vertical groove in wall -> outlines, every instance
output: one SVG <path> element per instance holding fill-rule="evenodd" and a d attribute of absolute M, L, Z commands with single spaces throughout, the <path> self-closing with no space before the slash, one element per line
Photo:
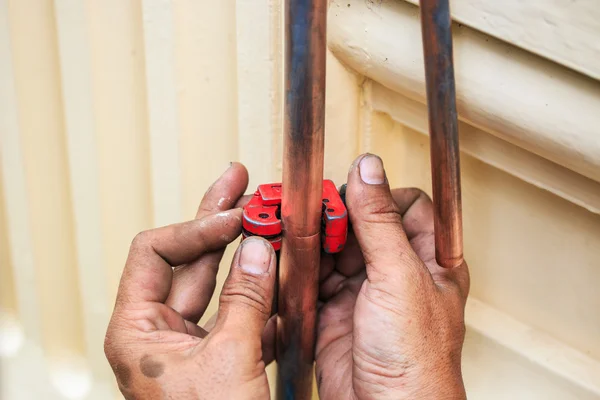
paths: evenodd
<path fill-rule="evenodd" d="M 144 46 L 149 124 L 152 188 L 154 208 L 154 226 L 161 226 L 177 222 L 181 219 L 181 185 L 179 139 L 180 132 L 179 128 L 174 55 L 174 26 L 173 1 L 142 0 Z"/>
<path fill-rule="evenodd" d="M 284 6 L 284 2 L 280 1 L 271 1 L 271 28 L 272 36 L 270 41 L 271 43 L 272 63 L 273 67 L 272 76 L 272 86 L 274 89 L 271 99 L 271 105 L 272 109 L 271 122 L 273 128 L 271 133 L 273 140 L 272 153 L 272 167 L 273 180 L 280 181 L 282 174 L 283 143 L 284 101 L 284 45 L 285 41 L 284 34 L 285 19 Z"/>
<path fill-rule="evenodd" d="M 142 19 L 140 0 L 125 1 L 119 0 L 87 1 L 90 36 L 90 53 L 92 57 L 92 97 L 100 188 L 100 203 L 102 214 L 102 240 L 104 247 L 104 260 L 108 283 L 108 297 L 111 309 L 115 298 L 118 284 L 131 240 L 139 231 L 150 228 L 152 224 L 152 202 L 149 167 L 150 163 L 146 100 Z"/>
<path fill-rule="evenodd" d="M 372 125 L 372 117 L 373 111 L 371 106 L 372 102 L 372 84 L 370 80 L 363 78 L 364 80 L 361 85 L 360 96 L 360 109 L 359 126 L 360 134 L 358 135 L 357 146 L 360 153 L 364 153 L 370 151 L 371 147 Z"/>
<path fill-rule="evenodd" d="M 94 395 L 104 399 L 107 394 L 98 385 L 106 382 L 110 377 L 110 371 L 104 357 L 103 346 L 104 335 L 109 316 L 109 310 L 106 289 L 106 276 L 103 255 L 97 148 L 92 101 L 91 62 L 88 17 L 85 3 L 78 0 L 55 0 L 55 5 L 58 39 L 58 46 L 64 103 L 65 125 L 71 185 L 71 196 L 73 207 L 77 259 L 83 307 L 85 311 L 83 315 L 87 360 L 91 367 L 95 378 Z M 79 390 L 86 390 L 85 386 L 80 386 Z"/>
<path fill-rule="evenodd" d="M 188 219 L 194 216 L 202 195 L 214 180 L 218 176 L 229 166 L 229 162 L 237 160 L 237 125 L 235 45 L 235 3 L 231 1 L 218 1 L 204 2 L 193 0 L 181 0 L 173 3 L 175 19 L 175 55 L 181 148 L 181 163 L 186 166 L 182 171 L 182 197 L 184 218 Z"/>
<path fill-rule="evenodd" d="M 23 150 L 27 190 L 33 247 L 36 256 L 35 267 L 43 333 L 43 344 L 47 354 L 54 362 L 61 363 L 78 358 L 84 351 L 80 303 L 73 300 L 79 298 L 79 288 L 74 249 L 73 224 L 63 122 L 62 98 L 58 67 L 56 33 L 52 1 L 9 1 L 17 96 L 19 106 L 19 121 Z M 30 11 L 33 6 L 37 7 L 35 14 Z"/>
<path fill-rule="evenodd" d="M 0 356 L 14 354 L 17 350 L 21 336 L 18 320 L 18 312 L 15 294 L 14 266 L 11 260 L 11 252 L 8 239 L 8 228 L 6 218 L 6 207 L 4 199 L 4 188 L 2 174 L 2 165 L 0 165 Z"/>
<path fill-rule="evenodd" d="M 11 260 L 10 250 L 8 242 L 8 229 L 6 219 L 6 210 L 4 198 L 4 188 L 2 174 L 0 174 L 0 314 L 5 314 L 16 315 L 17 310 L 14 287 L 13 267 Z M 0 164 L 0 173 L 3 167 Z"/>

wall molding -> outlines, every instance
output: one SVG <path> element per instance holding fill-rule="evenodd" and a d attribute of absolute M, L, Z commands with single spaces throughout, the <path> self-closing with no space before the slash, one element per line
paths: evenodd
<path fill-rule="evenodd" d="M 487 133 L 464 122 L 459 122 L 460 145 L 463 152 L 488 164 L 504 171 L 535 186 L 548 191 L 562 198 L 580 206 L 596 214 L 600 214 L 600 183 L 586 177 L 537 155 Z M 425 135 L 429 135 L 428 128 L 427 109 L 425 105 L 417 101 L 411 99 L 400 93 L 395 92 L 376 82 L 370 81 L 363 85 L 364 89 L 364 96 L 368 105 L 368 112 L 383 112 L 399 123 Z"/>
<path fill-rule="evenodd" d="M 600 35 L 600 8 L 595 0 L 572 1 L 568 0 L 543 0 L 533 1 L 511 0 L 452 0 L 451 5 L 452 20 L 461 23 L 526 50 L 539 55 L 591 77 L 600 80 L 600 43 L 597 39 Z M 405 0 L 409 3 L 418 5 L 420 0 Z"/>
<path fill-rule="evenodd" d="M 467 327 L 517 354 L 547 371 L 566 380 L 567 381 L 596 395 L 600 395 L 600 362 L 552 337 L 546 333 L 525 324 L 477 299 L 471 297 L 467 303 L 465 314 Z"/>

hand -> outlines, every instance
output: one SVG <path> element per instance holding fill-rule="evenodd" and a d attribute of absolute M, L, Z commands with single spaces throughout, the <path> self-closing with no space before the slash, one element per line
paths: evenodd
<path fill-rule="evenodd" d="M 432 203 L 424 193 L 416 189 L 402 189 L 390 191 L 381 159 L 373 155 L 363 155 L 357 159 L 349 172 L 346 199 L 352 229 L 345 250 L 334 257 L 328 256 L 322 259 L 320 297 L 325 303 L 320 310 L 316 351 L 316 374 L 321 399 L 466 399 L 461 374 L 461 354 L 465 331 L 464 308 L 469 288 L 469 277 L 466 264 L 450 269 L 441 268 L 435 261 L 433 214 Z"/>
<path fill-rule="evenodd" d="M 265 367 L 273 358 L 275 320 L 270 317 L 276 271 L 276 257 L 270 244 L 260 237 L 245 240 L 235 254 L 230 272 L 220 296 L 219 309 L 214 327 L 200 328 L 197 323 L 205 311 L 214 291 L 218 266 L 225 246 L 239 236 L 241 229 L 241 209 L 233 209 L 245 190 L 248 182 L 247 172 L 241 164 L 233 164 L 209 190 L 201 202 L 196 220 L 143 232 L 134 239 L 123 274 L 114 311 L 105 339 L 105 353 L 115 373 L 120 389 L 127 399 L 261 399 L 270 397 Z"/>

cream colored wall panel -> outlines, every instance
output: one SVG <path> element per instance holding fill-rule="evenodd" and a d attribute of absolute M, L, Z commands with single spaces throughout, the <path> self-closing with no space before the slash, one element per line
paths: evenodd
<path fill-rule="evenodd" d="M 600 217 L 506 175 L 475 160 L 465 157 L 464 178 L 472 185 L 465 185 L 464 208 L 473 210 L 465 216 L 465 232 L 469 231 L 472 245 L 489 251 L 472 251 L 473 274 L 473 292 L 475 296 L 533 326 L 546 331 L 568 344 L 596 358 L 600 358 L 600 343 L 597 336 L 600 331 L 600 315 L 596 312 L 600 306 L 600 295 L 590 283 L 600 280 L 600 265 L 596 254 L 600 244 Z"/>
<path fill-rule="evenodd" d="M 328 51 L 327 56 L 326 108 L 325 135 L 325 155 L 324 178 L 331 179 L 339 186 L 347 181 L 347 172 L 353 160 L 359 153 L 359 142 L 360 132 L 359 128 L 360 106 L 360 88 L 359 83 L 360 77 L 350 70 L 346 69 L 332 53 Z"/>
<path fill-rule="evenodd" d="M 278 163 L 282 149 L 283 83 L 283 50 L 282 25 L 283 21 L 282 2 L 278 0 L 236 0 L 237 25 L 236 30 L 237 70 L 238 150 L 239 160 L 247 166 L 251 172 L 249 190 L 254 190 L 262 183 L 281 180 L 281 167 Z M 257 25 L 256 21 L 265 21 Z"/>
<path fill-rule="evenodd" d="M 31 242 L 28 209 L 28 200 L 23 163 L 22 147 L 19 127 L 17 102 L 9 21 L 8 4 L 6 0 L 0 0 L 0 58 L 5 61 L 0 64 L 0 109 L 3 113 L 0 119 L 0 159 L 2 163 L 3 187 L 8 240 L 10 259 L 14 276 L 19 323 L 23 326 L 25 333 L 35 341 L 41 340 L 40 319 L 38 309 L 37 294 L 35 290 L 35 272 L 33 246 Z M 9 343 L 3 342 L 5 353 L 13 354 L 18 352 L 23 341 L 23 336 L 18 327 L 11 327 L 12 336 L 4 330 L 2 336 L 3 340 L 10 339 Z M 3 328 L 10 328 L 4 325 Z"/>
<path fill-rule="evenodd" d="M 459 121 L 460 146 L 462 151 L 490 165 L 500 169 L 516 177 L 576 204 L 596 214 L 600 214 L 600 183 L 500 139 L 490 135 L 486 132 L 465 123 Z M 428 120 L 426 106 L 399 93 L 394 92 L 380 84 L 373 82 L 367 82 L 369 89 L 368 95 L 369 109 L 388 114 L 396 121 L 423 134 L 428 134 Z"/>
<path fill-rule="evenodd" d="M 182 187 L 183 214 L 185 218 L 193 217 L 203 194 L 218 174 L 228 166 L 230 162 L 238 159 L 237 140 L 237 109 L 236 76 L 237 72 L 235 39 L 236 35 L 235 3 L 231 1 L 213 1 L 209 2 L 189 0 L 173 2 L 175 21 L 175 53 L 181 148 Z"/>
<path fill-rule="evenodd" d="M 82 397 L 92 394 L 93 398 L 104 399 L 110 397 L 114 392 L 112 381 L 112 374 L 105 360 L 103 349 L 104 334 L 109 317 L 110 306 L 107 294 L 101 222 L 102 215 L 97 152 L 97 140 L 95 131 L 92 86 L 92 74 L 87 9 L 84 2 L 76 0 L 56 0 L 55 6 L 65 121 L 75 236 L 75 247 L 77 254 L 77 262 L 83 311 L 85 347 L 88 364 L 80 366 L 81 370 L 73 372 L 62 385 L 77 388 L 78 392 L 73 391 L 72 395 Z M 79 376 L 79 382 L 72 381 Z"/>
<path fill-rule="evenodd" d="M 76 357 L 84 353 L 84 344 L 82 338 L 82 310 L 78 301 L 79 295 L 78 274 L 75 261 L 73 223 L 71 208 L 70 189 L 62 113 L 60 80 L 53 6 L 50 1 L 11 1 L 9 5 L 14 61 L 17 100 L 20 105 L 18 112 L 29 207 L 32 243 L 36 259 L 35 267 L 43 334 L 44 347 L 50 357 L 61 363 L 65 358 Z M 28 11 L 34 6 L 40 7 L 35 14 Z"/>
<path fill-rule="evenodd" d="M 150 147 L 148 134 L 145 63 L 141 6 L 140 1 L 102 0 L 87 2 L 88 23 L 90 35 L 90 52 L 92 56 L 92 90 L 100 188 L 100 200 L 102 211 L 102 240 L 104 247 L 104 262 L 106 266 L 108 298 L 111 308 L 130 243 L 135 234 L 153 225 L 153 206 L 150 165 Z"/>
<path fill-rule="evenodd" d="M 597 128 L 600 124 L 600 83 L 594 80 L 466 27 L 454 26 L 454 51 L 458 109 L 461 120 L 600 182 L 600 136 Z M 362 0 L 333 0 L 329 12 L 329 46 L 336 56 L 353 69 L 394 90 L 422 102 L 425 98 L 422 47 L 418 8 L 404 2 L 380 2 L 376 5 Z"/>
<path fill-rule="evenodd" d="M 169 1 L 142 0 L 142 12 L 143 18 L 145 66 L 148 108 L 152 186 L 154 213 L 154 226 L 162 226 L 181 221 L 181 189 L 179 124 L 178 118 L 177 89 L 175 72 L 174 47 L 174 25 L 173 2 Z"/>
<path fill-rule="evenodd" d="M 411 129 L 396 122 L 388 115 L 380 112 L 374 112 L 371 117 L 372 133 L 372 141 L 366 151 L 381 155 L 384 163 L 389 182 L 392 187 L 416 187 L 431 195 L 431 176 L 429 164 L 429 144 L 428 137 L 417 133 Z M 392 148 L 391 152 L 387 148 Z"/>
<path fill-rule="evenodd" d="M 595 0 L 531 0 L 527 1 L 515 0 L 452 0 L 451 5 L 452 19 L 529 51 L 543 56 L 596 79 L 600 79 L 600 44 L 597 39 L 600 34 L 600 8 Z M 418 6 L 419 0 L 405 0 Z"/>

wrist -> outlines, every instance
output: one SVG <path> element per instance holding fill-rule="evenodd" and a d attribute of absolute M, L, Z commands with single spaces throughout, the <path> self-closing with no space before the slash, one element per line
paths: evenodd
<path fill-rule="evenodd" d="M 410 387 L 407 387 L 407 394 L 405 398 L 410 399 L 418 398 L 420 399 L 461 400 L 466 399 L 466 394 L 460 364 L 460 363 L 450 366 L 433 366 L 422 372 L 417 374 L 411 381 Z"/>

